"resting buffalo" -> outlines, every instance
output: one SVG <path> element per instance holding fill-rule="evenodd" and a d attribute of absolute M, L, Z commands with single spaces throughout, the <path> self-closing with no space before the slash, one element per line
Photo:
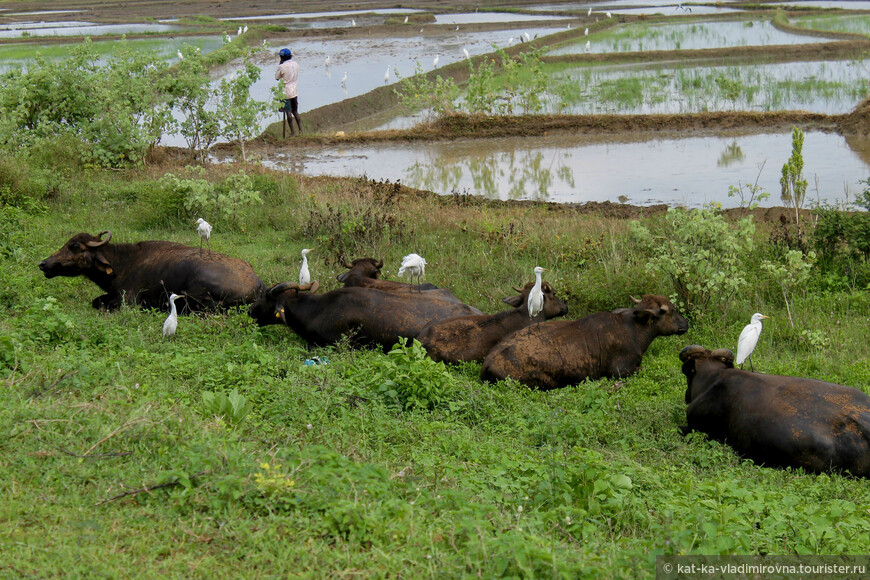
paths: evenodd
<path fill-rule="evenodd" d="M 87 233 L 81 233 L 74 236 L 58 251 L 40 263 L 39 267 L 47 278 L 62 276 L 71 277 L 83 275 L 95 283 L 106 293 L 92 300 L 93 307 L 114 310 L 124 301 L 146 307 L 166 309 L 169 293 L 184 294 L 188 309 L 203 309 L 235 306 L 252 302 L 266 288 L 247 261 L 212 252 L 206 256 L 198 249 L 167 241 L 147 241 L 129 244 L 110 244 L 112 233 L 105 230 L 95 237 Z"/>
<path fill-rule="evenodd" d="M 343 283 L 345 287 L 357 286 L 375 288 L 387 291 L 425 291 L 438 289 L 434 284 L 424 284 L 414 285 L 406 283 L 381 279 L 380 275 L 384 260 L 376 260 L 372 258 L 359 258 L 350 263 L 345 261 L 343 265 L 350 270 L 337 276 L 337 280 Z"/>
<path fill-rule="evenodd" d="M 512 332 L 547 319 L 567 314 L 569 308 L 555 294 L 551 285 L 545 281 L 541 287 L 544 297 L 544 305 L 542 311 L 532 319 L 527 308 L 528 296 L 535 283 L 529 282 L 522 290 L 515 288 L 521 295 L 504 298 L 503 301 L 515 308 L 489 315 L 464 316 L 430 323 L 421 332 L 418 338 L 433 360 L 454 363 L 469 361 L 483 361 L 487 354 L 499 341 Z"/>
<path fill-rule="evenodd" d="M 764 465 L 800 467 L 813 472 L 847 471 L 856 476 L 870 477 L 870 397 L 860 390 L 842 385 L 804 378 L 759 374 L 734 368 L 734 354 L 728 349 L 708 350 L 701 346 L 693 345 L 685 347 L 680 354 L 683 372 L 687 377 L 686 404 L 687 426 L 683 428 L 684 433 L 694 430 L 707 433 L 711 438 L 728 443 L 740 454 Z"/>
<path fill-rule="evenodd" d="M 624 377 L 635 372 L 639 367 L 644 353 L 656 337 L 685 333 L 688 329 L 688 322 L 665 297 L 646 294 L 641 300 L 635 299 L 636 307 L 592 314 L 576 321 L 554 321 L 533 325 L 515 332 L 504 339 L 488 353 L 482 367 L 482 378 L 486 380 L 498 380 L 511 377 L 527 385 L 545 390 L 563 387 L 588 379 Z"/>
<path fill-rule="evenodd" d="M 475 313 L 470 306 L 444 299 L 438 292 L 394 293 L 371 288 L 359 287 L 340 288 L 323 294 L 313 294 L 319 286 L 319 282 L 303 285 L 286 282 L 269 288 L 249 309 L 249 314 L 261 326 L 284 323 L 309 343 L 320 346 L 337 343 L 344 335 L 351 335 L 356 344 L 376 344 L 388 351 L 401 337 L 416 338 L 423 327 L 430 321 Z"/>

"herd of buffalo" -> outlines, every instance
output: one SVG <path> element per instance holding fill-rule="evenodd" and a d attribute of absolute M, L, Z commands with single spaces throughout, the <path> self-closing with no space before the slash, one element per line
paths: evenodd
<path fill-rule="evenodd" d="M 555 389 L 590 379 L 626 377 L 638 370 L 644 353 L 656 337 L 687 333 L 689 323 L 666 297 L 648 294 L 634 299 L 634 307 L 591 314 L 578 320 L 548 321 L 569 311 L 548 283 L 543 283 L 544 307 L 534 318 L 525 307 L 532 283 L 503 300 L 513 308 L 490 315 L 461 302 L 448 290 L 428 284 L 414 285 L 380 279 L 381 261 L 368 258 L 357 259 L 337 278 L 345 287 L 318 294 L 319 282 L 304 284 L 285 282 L 267 288 L 247 261 L 167 241 L 149 241 L 127 244 L 111 243 L 111 231 L 94 236 L 84 232 L 73 236 L 61 249 L 38 265 L 46 277 L 84 275 L 106 292 L 92 301 L 94 308 L 112 310 L 125 302 L 166 310 L 171 292 L 184 296 L 182 311 L 217 309 L 250 304 L 249 315 L 261 326 L 283 323 L 312 345 L 331 345 L 348 335 L 356 343 L 390 348 L 402 337 L 419 340 L 433 359 L 447 362 L 480 361 L 484 380 L 497 380 L 509 377 L 536 389 Z M 766 465 L 800 467 L 813 472 L 847 472 L 855 476 L 870 477 L 870 397 L 858 389 L 811 379 L 748 372 L 734 367 L 734 355 L 727 349 L 710 350 L 694 345 L 685 347 L 679 356 L 686 379 L 687 424 L 682 431 L 699 431 L 729 444 L 744 456 Z"/>

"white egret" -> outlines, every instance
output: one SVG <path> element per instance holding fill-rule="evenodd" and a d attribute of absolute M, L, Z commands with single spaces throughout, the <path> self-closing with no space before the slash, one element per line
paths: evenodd
<path fill-rule="evenodd" d="M 761 320 L 771 318 L 760 313 L 754 313 L 751 318 L 751 322 L 744 328 L 739 336 L 737 354 L 734 364 L 743 364 L 746 359 L 749 359 L 751 370 L 755 372 L 752 364 L 751 355 L 758 341 L 762 328 L 762 324 Z"/>
<path fill-rule="evenodd" d="M 463 52 L 465 56 L 466 59 L 470 59 L 470 55 L 467 49 L 465 48 L 463 48 Z"/>
<path fill-rule="evenodd" d="M 390 77 L 390 73 L 389 66 L 388 66 L 385 73 L 384 78 L 384 82 L 386 85 L 389 81 Z"/>
<path fill-rule="evenodd" d="M 403 257 L 401 266 L 398 272 L 398 276 L 403 276 L 407 273 L 409 277 L 415 277 L 419 285 L 421 279 L 425 274 L 425 270 L 426 260 L 414 252 Z"/>
<path fill-rule="evenodd" d="M 329 66 L 330 60 L 330 55 L 327 55 L 325 59 L 325 65 L 328 69 Z"/>
<path fill-rule="evenodd" d="M 178 318 L 175 300 L 182 296 L 174 293 L 171 293 L 169 297 L 170 309 L 170 313 L 163 325 L 163 337 L 169 337 L 175 334 L 177 327 L 177 320 Z"/>
<path fill-rule="evenodd" d="M 587 41 L 585 47 L 585 52 L 588 53 L 591 51 L 591 41 Z"/>
<path fill-rule="evenodd" d="M 607 18 L 611 18 L 612 16 L 610 12 L 608 11 L 606 12 L 605 13 L 605 14 Z"/>
<path fill-rule="evenodd" d="M 455 29 L 455 31 L 459 31 L 460 27 L 457 25 Z"/>
<path fill-rule="evenodd" d="M 240 25 L 237 30 L 237 36 L 241 35 L 242 33 L 242 28 Z"/>
<path fill-rule="evenodd" d="M 535 284 L 529 294 L 527 304 L 530 318 L 533 318 L 543 310 L 544 298 L 542 287 L 542 273 L 548 270 L 539 266 L 534 267 L 534 272 L 536 279 Z"/>
<path fill-rule="evenodd" d="M 588 9 L 587 16 L 591 16 L 592 12 L 592 8 L 591 7 Z"/>
<path fill-rule="evenodd" d="M 341 83 L 342 87 L 346 87 L 346 86 L 348 75 L 347 71 L 346 70 L 342 79 L 341 78 Z"/>
<path fill-rule="evenodd" d="M 424 28 L 421 28 L 419 32 L 422 33 L 424 32 Z"/>
<path fill-rule="evenodd" d="M 528 32 L 524 32 L 523 35 L 525 38 L 526 42 L 528 42 L 532 39 L 531 38 Z"/>
<path fill-rule="evenodd" d="M 351 24 L 351 26 L 355 27 L 356 25 L 355 19 L 352 19 Z"/>
<path fill-rule="evenodd" d="M 299 275 L 299 284 L 301 285 L 310 283 L 311 280 L 310 275 L 307 258 L 307 254 L 313 250 L 311 249 L 304 249 L 301 251 L 302 259 L 302 264 Z"/>
<path fill-rule="evenodd" d="M 404 19 L 404 24 L 407 24 L 409 19 L 408 15 L 407 17 L 406 15 Z"/>
<path fill-rule="evenodd" d="M 433 60 L 433 68 L 435 68 L 438 66 L 439 58 L 440 60 L 440 55 L 436 55 L 436 56 Z"/>
<path fill-rule="evenodd" d="M 589 31 L 588 27 L 586 28 L 585 28 L 584 32 L 584 36 L 588 36 Z"/>
<path fill-rule="evenodd" d="M 243 34 L 247 33 L 248 29 L 248 27 L 249 26 L 245 25 L 242 30 L 242 34 Z"/>
<path fill-rule="evenodd" d="M 177 51 L 177 56 L 179 60 L 183 60 L 185 58 L 180 50 Z"/>
<path fill-rule="evenodd" d="M 197 226 L 197 232 L 201 240 L 200 247 L 200 253 L 202 248 L 202 241 L 204 240 L 208 246 L 209 254 L 210 252 L 210 235 L 212 230 L 212 226 L 202 218 L 198 218 L 195 223 Z"/>

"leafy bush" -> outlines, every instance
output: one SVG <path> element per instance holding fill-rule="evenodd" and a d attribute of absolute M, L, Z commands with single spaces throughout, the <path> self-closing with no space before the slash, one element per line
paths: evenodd
<path fill-rule="evenodd" d="M 870 187 L 868 187 L 858 197 L 855 204 L 863 210 L 851 212 L 831 207 L 817 207 L 814 211 L 817 221 L 813 234 L 813 244 L 819 256 L 819 264 L 826 275 L 826 279 L 834 283 L 835 287 L 852 285 L 864 288 L 870 286 Z M 870 186 L 870 178 L 862 182 Z"/>
<path fill-rule="evenodd" d="M 648 271 L 664 274 L 671 280 L 676 295 L 675 304 L 689 312 L 703 314 L 712 308 L 726 312 L 729 305 L 739 292 L 748 285 L 748 275 L 743 266 L 743 257 L 753 250 L 755 226 L 751 217 L 743 218 L 730 225 L 718 210 L 711 206 L 702 209 L 688 210 L 681 208 L 670 208 L 666 215 L 665 225 L 662 230 L 655 233 L 639 222 L 632 222 L 632 232 L 636 239 L 648 246 L 650 258 L 646 266 Z"/>
<path fill-rule="evenodd" d="M 436 75 L 433 79 L 431 74 L 426 74 L 418 60 L 415 66 L 414 75 L 401 80 L 394 92 L 399 98 L 402 105 L 406 108 L 413 111 L 419 110 L 428 111 L 436 117 L 456 114 L 456 101 L 460 91 L 451 77 L 446 78 Z"/>
<path fill-rule="evenodd" d="M 242 169 L 237 173 L 231 174 L 220 185 L 201 178 L 182 178 L 170 173 L 165 174 L 160 180 L 167 193 L 163 198 L 166 212 L 177 213 L 179 201 L 183 207 L 186 218 L 209 216 L 209 220 L 226 228 L 238 227 L 243 228 L 245 221 L 244 211 L 256 205 L 262 205 L 263 201 L 258 192 L 253 189 L 253 180 Z M 189 167 L 188 172 L 192 175 L 203 175 L 205 171 L 201 168 Z"/>
<path fill-rule="evenodd" d="M 250 412 L 252 408 L 251 404 L 246 402 L 246 398 L 239 393 L 237 389 L 233 389 L 229 395 L 219 392 L 206 391 L 202 393 L 202 403 L 204 411 L 207 415 L 219 417 L 234 427 L 238 427 Z"/>
<path fill-rule="evenodd" d="M 260 77 L 260 69 L 247 60 L 244 70 L 232 76 L 229 80 L 222 78 L 217 93 L 217 118 L 220 123 L 220 135 L 231 141 L 235 141 L 240 146 L 243 162 L 247 162 L 245 142 L 259 135 L 259 124 L 271 107 L 266 103 L 251 99 L 250 88 Z"/>
<path fill-rule="evenodd" d="M 404 337 L 388 354 L 373 361 L 371 367 L 362 370 L 350 369 L 345 372 L 345 376 L 352 389 L 376 395 L 389 406 L 402 410 L 412 410 L 416 409 L 429 410 L 446 407 L 456 411 L 463 405 L 454 399 L 459 383 L 448 370 L 443 362 L 436 363 L 429 357 L 420 342 L 415 339 L 410 345 Z"/>

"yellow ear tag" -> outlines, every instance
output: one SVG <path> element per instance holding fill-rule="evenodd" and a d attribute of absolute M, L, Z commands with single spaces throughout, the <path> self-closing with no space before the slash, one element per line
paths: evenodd
<path fill-rule="evenodd" d="M 109 275 L 111 275 L 113 273 L 113 269 L 110 267 L 106 269 L 106 273 Z"/>

